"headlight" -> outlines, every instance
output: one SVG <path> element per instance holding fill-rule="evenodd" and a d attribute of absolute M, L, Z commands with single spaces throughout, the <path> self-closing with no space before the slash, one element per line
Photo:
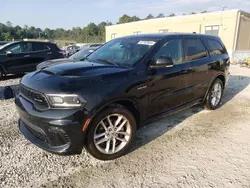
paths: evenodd
<path fill-rule="evenodd" d="M 80 107 L 85 105 L 86 103 L 86 101 L 77 95 L 73 94 L 72 95 L 70 94 L 49 94 L 47 95 L 50 103 L 52 107 L 66 107 L 64 108 L 71 107 Z"/>

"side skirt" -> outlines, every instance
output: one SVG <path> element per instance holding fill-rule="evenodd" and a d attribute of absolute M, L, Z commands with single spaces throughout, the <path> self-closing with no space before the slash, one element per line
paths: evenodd
<path fill-rule="evenodd" d="M 179 106 L 162 113 L 152 116 L 148 118 L 144 121 L 142 122 L 140 127 L 142 127 L 142 126 L 153 122 L 166 117 L 179 112 L 189 108 L 197 104 L 198 104 L 202 103 L 203 98 L 200 98 L 196 99 L 192 101 Z"/>

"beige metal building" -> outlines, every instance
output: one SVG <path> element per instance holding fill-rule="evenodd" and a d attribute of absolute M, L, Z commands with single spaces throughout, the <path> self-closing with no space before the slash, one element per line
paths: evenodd
<path fill-rule="evenodd" d="M 106 27 L 106 41 L 119 37 L 136 34 L 150 33 L 169 32 L 184 32 L 191 33 L 196 32 L 196 33 L 217 35 L 221 37 L 226 46 L 231 57 L 237 52 L 248 51 L 250 52 L 250 13 L 244 12 L 240 10 L 226 10 L 223 11 L 207 13 L 191 15 L 179 16 L 153 19 L 121 24 L 109 26 Z"/>

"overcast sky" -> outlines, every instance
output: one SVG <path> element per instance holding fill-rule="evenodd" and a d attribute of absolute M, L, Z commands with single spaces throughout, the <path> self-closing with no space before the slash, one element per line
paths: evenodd
<path fill-rule="evenodd" d="M 135 15 L 141 18 L 145 18 L 150 13 L 155 16 L 161 13 L 167 15 L 171 13 L 179 14 L 193 12 L 199 12 L 205 10 L 214 11 L 221 10 L 223 6 L 227 6 L 227 9 L 239 9 L 250 12 L 250 0 L 0 0 L 0 23 L 5 23 L 9 21 L 16 25 L 24 26 L 25 24 L 31 26 L 31 25 L 43 28 L 49 27 L 50 28 L 63 28 L 68 29 L 74 27 L 85 27 L 88 23 L 93 22 L 97 24 L 102 21 L 110 21 L 115 24 L 121 16 L 126 13 L 131 16 Z"/>

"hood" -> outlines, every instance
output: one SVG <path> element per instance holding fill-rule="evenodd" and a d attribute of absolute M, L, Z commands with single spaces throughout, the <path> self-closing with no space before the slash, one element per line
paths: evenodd
<path fill-rule="evenodd" d="M 46 93 L 59 92 L 65 92 L 70 91 L 68 92 L 76 91 L 84 87 L 88 88 L 99 83 L 101 84 L 108 83 L 110 84 L 114 82 L 119 82 L 119 80 L 126 80 L 128 77 L 131 69 L 112 65 L 98 63 L 94 63 L 86 61 L 81 62 L 69 63 L 60 64 L 53 66 L 27 74 L 22 78 L 21 83 L 28 87 L 33 89 L 39 91 Z"/>
<path fill-rule="evenodd" d="M 62 76 L 67 77 L 89 77 L 99 75 L 116 73 L 117 72 L 121 72 L 128 69 L 126 69 L 122 67 L 111 65 L 99 63 L 90 62 L 86 61 L 81 61 L 79 62 L 63 64 L 56 64 L 58 65 L 48 67 L 42 70 L 40 70 L 48 73 Z"/>
<path fill-rule="evenodd" d="M 70 58 L 62 58 L 60 59 L 56 59 L 45 61 L 37 65 L 37 70 L 43 69 L 45 68 L 59 64 L 66 63 L 70 63 L 75 61 L 68 59 Z"/>

